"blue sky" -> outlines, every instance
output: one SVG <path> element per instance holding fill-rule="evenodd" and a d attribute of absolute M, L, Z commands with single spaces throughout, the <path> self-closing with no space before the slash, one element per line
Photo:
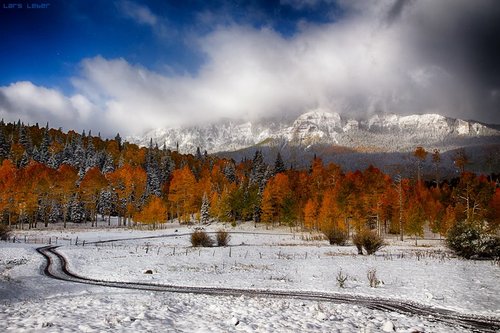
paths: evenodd
<path fill-rule="evenodd" d="M 12 9 L 0 8 L 1 27 L 0 36 L 3 46 L 0 54 L 2 66 L 0 85 L 6 85 L 12 82 L 27 80 L 40 85 L 58 87 L 66 92 L 70 92 L 70 86 L 66 80 L 77 72 L 79 62 L 83 59 L 99 55 L 106 58 L 122 58 L 131 63 L 138 63 L 152 70 L 163 71 L 165 63 L 174 71 L 195 73 L 204 60 L 203 55 L 189 43 L 190 36 L 199 36 L 208 33 L 219 25 L 239 24 L 252 26 L 256 28 L 270 27 L 284 36 L 293 36 L 297 29 L 297 22 L 301 20 L 320 23 L 331 21 L 334 14 L 340 14 L 340 10 L 333 4 L 319 3 L 313 6 L 298 7 L 293 5 L 282 4 L 278 1 L 137 1 L 82 0 L 78 1 L 61 1 L 47 0 L 39 3 L 49 4 L 47 9 L 27 9 L 29 2 L 25 2 L 23 9 Z M 1 1 L 3 7 L 18 1 Z"/>
<path fill-rule="evenodd" d="M 119 131 L 126 135 L 139 134 L 154 127 L 170 127 L 214 121 L 220 118 L 251 119 L 272 115 L 290 117 L 317 107 L 362 118 L 375 112 L 414 113 L 433 113 L 500 124 L 500 8 L 494 0 L 445 0 L 441 1 L 425 0 L 364 0 L 198 1 L 82 0 L 78 1 L 48 0 L 36 3 L 49 5 L 46 9 L 29 9 L 27 5 L 34 2 L 0 0 L 0 116 L 8 121 L 22 120 L 27 123 L 50 121 L 51 126 L 77 130 L 90 129 L 110 135 Z M 24 8 L 12 8 L 18 3 Z"/>

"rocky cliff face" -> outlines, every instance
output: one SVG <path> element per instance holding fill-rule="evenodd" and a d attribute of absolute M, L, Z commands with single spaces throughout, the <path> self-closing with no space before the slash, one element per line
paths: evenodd
<path fill-rule="evenodd" d="M 343 146 L 364 151 L 393 152 L 412 151 L 418 144 L 429 149 L 438 147 L 443 151 L 456 148 L 462 144 L 464 138 L 481 137 L 491 136 L 497 143 L 500 136 L 500 131 L 477 122 L 450 118 L 435 114 L 428 114 L 403 116 L 392 114 L 374 115 L 367 119 L 361 120 L 344 117 L 337 113 L 322 109 L 317 109 L 304 113 L 291 122 L 282 121 L 262 122 L 254 123 L 250 122 L 222 121 L 204 126 L 152 130 L 142 136 L 128 138 L 129 141 L 142 145 L 147 145 L 151 138 L 161 147 L 165 144 L 169 149 L 175 149 L 178 143 L 181 152 L 188 153 L 194 153 L 197 147 L 210 153 L 225 151 L 233 151 L 256 145 L 268 145 L 279 142 L 306 148 L 315 144 L 330 144 Z"/>

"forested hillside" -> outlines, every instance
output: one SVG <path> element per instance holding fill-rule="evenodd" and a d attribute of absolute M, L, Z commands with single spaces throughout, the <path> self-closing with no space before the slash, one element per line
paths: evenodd
<path fill-rule="evenodd" d="M 256 152 L 253 160 L 234 161 L 203 154 L 199 151 L 194 155 L 183 155 L 152 143 L 146 148 L 122 141 L 118 134 L 112 141 L 85 133 L 81 134 L 37 126 L 26 126 L 20 122 L 4 124 L 3 120 L 0 124 L 0 207 L 2 223 L 18 228 L 31 228 L 54 223 L 90 223 L 93 227 L 101 217 L 109 221 L 110 216 L 118 216 L 120 225 L 132 225 L 138 223 L 155 225 L 176 219 L 183 223 L 194 222 L 207 222 L 213 219 L 224 221 L 247 221 L 311 229 L 349 231 L 369 227 L 384 232 L 403 233 L 414 236 L 422 235 L 426 222 L 433 231 L 444 235 L 458 221 L 470 221 L 490 230 L 498 229 L 500 222 L 500 188 L 491 175 L 476 175 L 467 171 L 467 156 L 457 156 L 457 166 L 461 172 L 460 178 L 439 181 L 392 178 L 371 166 L 362 171 L 344 172 L 335 164 L 326 165 L 318 158 L 313 159 L 306 170 L 287 169 L 278 153 L 274 164 L 266 165 L 260 152 Z M 417 161 L 427 157 L 427 152 L 417 148 L 415 155 Z"/>

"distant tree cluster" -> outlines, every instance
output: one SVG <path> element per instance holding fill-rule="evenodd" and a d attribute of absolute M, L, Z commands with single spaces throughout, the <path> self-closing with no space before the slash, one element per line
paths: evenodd
<path fill-rule="evenodd" d="M 308 170 L 287 169 L 279 153 L 273 165 L 266 164 L 259 150 L 252 160 L 235 161 L 202 154 L 200 150 L 194 155 L 183 155 L 150 142 L 147 148 L 121 141 L 119 134 L 112 140 L 73 131 L 67 133 L 47 127 L 27 126 L 20 122 L 5 124 L 2 120 L 0 127 L 0 208 L 2 222 L 10 226 L 35 228 L 38 223 L 81 223 L 88 222 L 96 226 L 99 215 L 109 221 L 111 216 L 118 216 L 120 226 L 141 223 L 154 225 L 176 219 L 182 223 L 216 220 L 230 222 L 251 220 L 272 226 L 283 225 L 321 231 L 336 236 L 372 229 L 379 233 L 390 232 L 422 237 L 426 222 L 434 232 L 444 235 L 459 221 L 466 221 L 491 232 L 497 231 L 500 224 L 500 187 L 487 176 L 478 176 L 465 170 L 465 156 L 458 160 L 462 172 L 459 178 L 442 182 L 405 179 L 393 179 L 371 165 L 365 171 L 344 172 L 335 164 L 324 165 L 321 159 L 314 158 Z M 417 148 L 415 155 L 418 161 L 417 169 L 428 154 Z M 439 153 L 434 151 L 433 161 L 439 164 Z"/>

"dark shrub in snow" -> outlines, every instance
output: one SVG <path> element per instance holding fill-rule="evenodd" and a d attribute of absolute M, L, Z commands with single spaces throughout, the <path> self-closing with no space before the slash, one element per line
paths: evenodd
<path fill-rule="evenodd" d="M 10 235 L 10 233 L 11 231 L 9 227 L 3 224 L 0 224 L 0 239 L 3 240 L 8 240 Z"/>
<path fill-rule="evenodd" d="M 353 242 L 356 246 L 358 250 L 358 254 L 362 254 L 362 247 L 366 252 L 369 255 L 373 254 L 379 250 L 385 245 L 383 239 L 373 231 L 366 229 L 360 231 L 355 235 L 353 237 Z"/>
<path fill-rule="evenodd" d="M 346 245 L 347 240 L 348 236 L 347 235 L 344 231 L 332 228 L 333 229 L 326 230 L 323 232 L 329 241 L 330 245 L 338 245 L 342 246 Z"/>
<path fill-rule="evenodd" d="M 211 247 L 213 244 L 213 240 L 205 231 L 197 230 L 191 234 L 191 243 L 193 247 Z"/>
<path fill-rule="evenodd" d="M 228 232 L 224 230 L 219 230 L 218 232 L 217 230 L 216 236 L 217 246 L 227 246 L 231 237 L 230 236 Z"/>

